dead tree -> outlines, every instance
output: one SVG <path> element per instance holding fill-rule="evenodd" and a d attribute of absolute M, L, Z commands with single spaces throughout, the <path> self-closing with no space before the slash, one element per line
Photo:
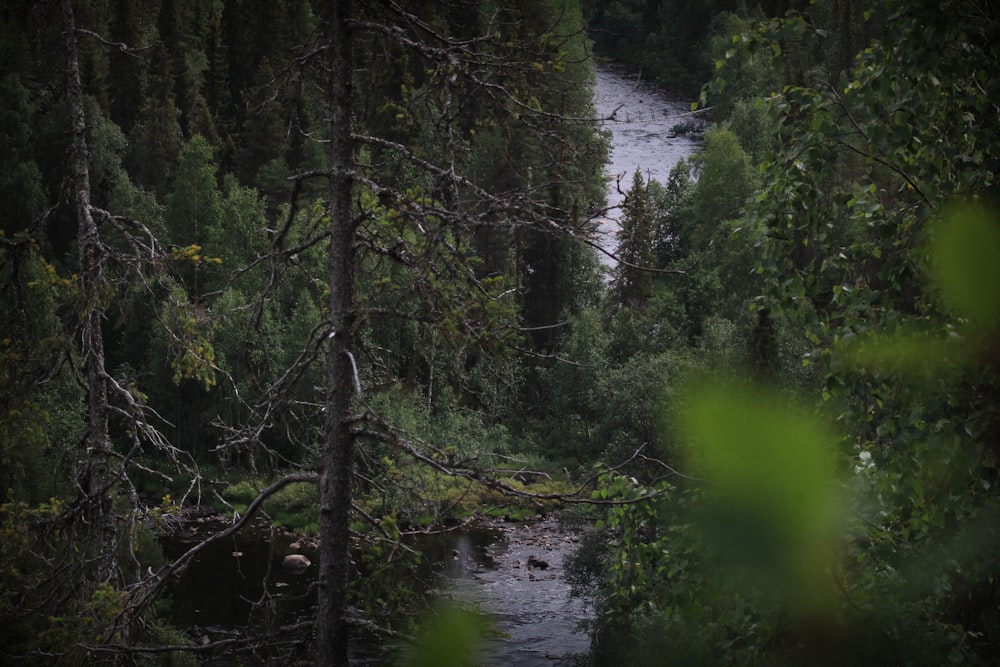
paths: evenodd
<path fill-rule="evenodd" d="M 106 255 L 92 205 L 87 140 L 87 124 L 77 51 L 76 28 L 71 0 L 63 0 L 62 5 L 66 57 L 67 95 L 69 102 L 72 137 L 70 160 L 72 194 L 78 230 L 77 239 L 80 268 L 80 304 L 81 320 L 78 333 L 87 389 L 87 430 L 84 444 L 85 466 L 76 480 L 82 520 L 89 526 L 90 537 L 96 545 L 90 577 L 92 586 L 110 581 L 115 569 L 115 518 L 112 505 L 111 487 L 114 483 L 111 467 L 111 448 L 108 428 L 109 408 L 102 321 L 105 315 L 104 304 L 108 285 L 105 270 Z"/>

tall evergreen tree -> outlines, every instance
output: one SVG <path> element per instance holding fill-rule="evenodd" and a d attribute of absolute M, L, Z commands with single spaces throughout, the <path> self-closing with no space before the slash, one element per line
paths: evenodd
<path fill-rule="evenodd" d="M 143 13 L 136 0 L 117 0 L 114 10 L 110 37 L 123 47 L 109 56 L 109 116 L 127 135 L 139 120 L 139 115 L 143 105 L 145 62 L 141 56 L 130 49 L 138 49 L 148 44 L 148 34 L 143 30 L 142 21 Z"/>
<path fill-rule="evenodd" d="M 657 221 L 654 203 L 650 190 L 641 173 L 637 170 L 624 202 L 616 236 L 618 243 L 616 254 L 618 259 L 613 285 L 616 300 L 619 305 L 630 308 L 638 313 L 643 311 L 652 291 L 653 277 L 651 271 L 654 267 L 653 236 Z"/>
<path fill-rule="evenodd" d="M 174 166 L 182 144 L 181 114 L 175 103 L 175 80 L 170 68 L 170 59 L 166 47 L 159 42 L 152 50 L 143 104 L 138 121 L 131 131 L 129 144 L 128 169 L 137 183 L 162 197 L 168 192 L 173 176 Z"/>

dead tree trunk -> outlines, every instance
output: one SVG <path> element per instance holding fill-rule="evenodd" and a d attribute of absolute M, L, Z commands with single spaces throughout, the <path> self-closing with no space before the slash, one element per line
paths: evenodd
<path fill-rule="evenodd" d="M 72 137 L 70 160 L 72 192 L 78 227 L 78 248 L 80 267 L 80 341 L 87 383 L 88 423 L 83 468 L 77 478 L 78 492 L 90 538 L 95 547 L 93 567 L 87 569 L 95 584 L 108 581 L 115 569 L 115 528 L 110 488 L 111 482 L 108 396 L 102 326 L 106 282 L 104 278 L 104 255 L 99 231 L 93 215 L 89 169 L 89 155 L 86 136 L 87 125 L 78 58 L 75 22 L 71 0 L 62 0 L 67 65 L 67 97 L 70 110 Z"/>
<path fill-rule="evenodd" d="M 353 155 L 352 124 L 352 48 L 349 21 L 352 9 L 350 0 L 332 0 L 328 44 L 329 51 L 330 141 L 331 170 L 330 177 L 330 216 L 331 234 L 329 250 L 330 326 L 327 342 L 327 371 L 325 437 L 321 463 L 320 494 L 320 561 L 316 632 L 316 663 L 323 667 L 346 667 L 348 663 L 348 626 L 346 616 L 349 565 L 349 522 L 352 500 L 352 480 L 355 443 L 351 425 L 353 386 L 354 255 L 353 242 L 355 224 L 352 214 Z"/>

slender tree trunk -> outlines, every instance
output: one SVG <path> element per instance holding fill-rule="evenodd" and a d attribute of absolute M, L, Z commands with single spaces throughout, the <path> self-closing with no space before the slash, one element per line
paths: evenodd
<path fill-rule="evenodd" d="M 87 125 L 77 49 L 75 21 L 71 0 L 62 0 L 67 64 L 67 97 L 70 109 L 72 136 L 70 163 L 74 203 L 78 225 L 78 247 L 80 267 L 80 293 L 82 318 L 80 333 L 88 387 L 88 428 L 86 440 L 86 468 L 78 478 L 78 491 L 84 504 L 84 514 L 91 533 L 88 537 L 95 541 L 96 557 L 93 568 L 87 568 L 95 583 L 108 582 L 115 569 L 115 528 L 111 495 L 110 444 L 108 425 L 108 402 L 102 322 L 104 315 L 103 251 L 99 231 L 93 216 L 89 170 L 89 154 L 86 138 Z"/>
<path fill-rule="evenodd" d="M 351 16 L 351 0 L 332 0 L 329 31 L 331 154 L 330 199 L 331 240 L 329 253 L 331 330 L 328 342 L 325 439 L 321 465 L 320 492 L 320 546 L 319 585 L 316 625 L 316 656 L 319 667 L 346 667 L 348 663 L 348 626 L 346 616 L 349 565 L 349 520 L 351 511 L 354 438 L 351 429 L 353 378 L 352 347 L 354 310 L 352 184 L 353 180 L 352 101 L 352 80 L 353 64 L 349 20 Z"/>

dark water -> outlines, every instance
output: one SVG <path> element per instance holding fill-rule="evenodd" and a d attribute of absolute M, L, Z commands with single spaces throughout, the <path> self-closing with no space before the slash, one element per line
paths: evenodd
<path fill-rule="evenodd" d="M 314 547 L 298 544 L 293 548 L 295 538 L 271 526 L 260 522 L 229 538 L 212 543 L 200 553 L 170 588 L 174 624 L 196 635 L 216 635 L 249 624 L 265 627 L 276 621 L 278 625 L 292 622 L 315 603 L 315 595 L 308 589 L 314 578 L 308 572 L 299 576 L 283 569 L 281 563 L 285 555 L 298 552 L 316 562 L 319 557 Z M 176 558 L 203 539 L 224 527 L 210 522 L 200 527 L 190 527 L 184 532 L 162 540 L 165 555 L 170 559 Z"/>
<path fill-rule="evenodd" d="M 410 575 L 420 580 L 410 586 L 434 598 L 450 600 L 484 614 L 492 623 L 493 634 L 485 640 L 478 664 L 524 666 L 570 664 L 589 649 L 589 637 L 577 627 L 589 615 L 585 601 L 570 596 L 570 586 L 563 576 L 563 561 L 575 548 L 577 535 L 560 527 L 555 521 L 538 521 L 527 524 L 498 523 L 464 528 L 437 535 L 410 538 L 408 544 L 422 553 L 423 567 Z M 311 619 L 315 596 L 310 586 L 315 576 L 315 565 L 298 575 L 283 570 L 281 561 L 288 553 L 299 553 L 317 562 L 315 547 L 265 525 L 256 525 L 234 537 L 216 542 L 203 551 L 171 588 L 174 624 L 196 637 L 216 640 L 247 626 L 263 628 Z M 368 665 L 389 665 L 396 660 L 401 644 L 360 632 L 352 644 L 352 663 Z M 207 523 L 202 530 L 192 530 L 164 541 L 165 554 L 173 559 L 217 527 Z"/>
<path fill-rule="evenodd" d="M 681 158 L 688 156 L 698 147 L 698 135 L 679 133 L 680 128 L 694 120 L 690 113 L 690 103 L 669 96 L 619 67 L 598 64 L 594 102 L 599 117 L 613 117 L 603 125 L 612 134 L 611 159 L 606 171 L 608 182 L 608 206 L 619 207 L 638 169 L 646 180 L 653 179 L 665 184 L 671 170 Z M 618 228 L 619 209 L 612 207 L 602 225 L 604 247 L 613 251 L 617 245 L 614 236 Z M 604 256 L 605 265 L 613 265 L 613 261 Z"/>
<path fill-rule="evenodd" d="M 506 636 L 486 641 L 481 665 L 514 665 L 532 667 L 537 665 L 570 664 L 589 649 L 589 636 L 578 627 L 591 614 L 586 601 L 570 596 L 570 585 L 564 577 L 564 559 L 576 549 L 577 534 L 562 529 L 554 520 L 525 525 L 505 524 L 493 528 L 493 537 L 487 542 L 478 542 L 473 535 L 458 535 L 453 550 L 459 553 L 448 556 L 437 571 L 444 593 L 462 602 L 474 604 L 492 619 L 496 630 Z"/>

